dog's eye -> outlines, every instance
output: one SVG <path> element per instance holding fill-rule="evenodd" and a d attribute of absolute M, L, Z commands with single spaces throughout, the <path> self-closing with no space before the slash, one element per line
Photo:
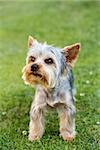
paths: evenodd
<path fill-rule="evenodd" d="M 45 62 L 45 63 L 49 64 L 53 64 L 53 59 L 52 58 L 49 58 L 44 60 Z"/>
<path fill-rule="evenodd" d="M 33 62 L 34 62 L 36 58 L 34 56 L 30 56 L 30 60 Z"/>

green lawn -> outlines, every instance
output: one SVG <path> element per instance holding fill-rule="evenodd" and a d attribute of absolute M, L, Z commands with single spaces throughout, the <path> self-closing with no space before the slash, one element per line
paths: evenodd
<path fill-rule="evenodd" d="M 86 1 L 82 0 L 78 1 L 58 1 L 53 2 L 48 1 L 28 2 L 11 2 L 12 1 L 0 1 L 0 150 L 99 150 L 100 120 L 99 121 L 100 105 L 100 39 L 100 1 L 96 2 L 96 0 L 92 1 Z M 27 41 L 28 35 L 32 35 L 36 37 L 39 41 L 48 41 L 49 44 L 55 44 L 56 46 L 63 47 L 69 44 L 77 42 L 81 42 L 81 50 L 78 61 L 74 70 L 75 77 L 76 79 L 75 83 L 77 88 L 77 97 L 76 106 L 77 110 L 76 119 L 76 128 L 77 134 L 76 139 L 72 143 L 68 143 L 59 137 L 59 119 L 56 112 L 50 111 L 46 116 L 46 132 L 41 140 L 33 143 L 29 142 L 27 137 L 28 131 L 29 117 L 29 113 L 30 107 L 34 93 L 34 89 L 24 84 L 21 78 L 22 75 L 21 70 L 24 65 L 27 51 Z"/>

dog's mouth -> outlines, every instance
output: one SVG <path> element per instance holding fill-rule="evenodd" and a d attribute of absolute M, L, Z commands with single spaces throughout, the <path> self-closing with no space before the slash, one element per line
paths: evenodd
<path fill-rule="evenodd" d="M 47 80 L 46 76 L 45 76 L 41 74 L 36 72 L 32 72 L 32 74 L 36 79 L 34 80 L 36 80 L 42 84 L 43 84 L 43 83 L 47 85 L 48 84 L 48 80 Z"/>
<path fill-rule="evenodd" d="M 32 72 L 32 76 L 33 75 L 37 77 L 42 78 L 42 75 L 38 73 L 34 72 Z"/>

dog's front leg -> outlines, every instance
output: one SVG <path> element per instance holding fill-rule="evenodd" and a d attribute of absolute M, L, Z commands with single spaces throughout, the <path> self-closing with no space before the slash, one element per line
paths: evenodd
<path fill-rule="evenodd" d="M 29 140 L 32 141 L 37 140 L 41 138 L 44 132 L 44 114 L 46 107 L 46 97 L 45 93 L 37 92 L 35 96 L 35 100 L 33 101 L 30 113 L 30 117 L 29 132 Z"/>
<path fill-rule="evenodd" d="M 64 107 L 59 107 L 58 110 L 59 115 L 60 119 L 60 133 L 64 140 L 71 141 L 75 138 L 75 108 L 72 97 L 71 96 L 71 95 L 68 96 L 67 94 L 66 101 L 66 106 Z"/>

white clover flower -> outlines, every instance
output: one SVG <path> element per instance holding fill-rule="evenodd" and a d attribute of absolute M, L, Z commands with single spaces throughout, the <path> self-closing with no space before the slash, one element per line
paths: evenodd
<path fill-rule="evenodd" d="M 90 81 L 88 80 L 86 80 L 86 84 L 90 84 Z"/>
<path fill-rule="evenodd" d="M 3 117 L 5 115 L 6 115 L 7 112 L 2 112 Z"/>
<path fill-rule="evenodd" d="M 27 131 L 25 130 L 23 130 L 22 133 L 24 136 L 27 135 Z"/>
<path fill-rule="evenodd" d="M 98 125 L 100 125 L 100 122 L 99 121 L 95 123 Z"/>
<path fill-rule="evenodd" d="M 85 93 L 80 93 L 81 98 L 82 97 L 85 96 Z"/>
<path fill-rule="evenodd" d="M 93 75 L 93 72 L 91 71 L 88 73 L 91 75 Z"/>

